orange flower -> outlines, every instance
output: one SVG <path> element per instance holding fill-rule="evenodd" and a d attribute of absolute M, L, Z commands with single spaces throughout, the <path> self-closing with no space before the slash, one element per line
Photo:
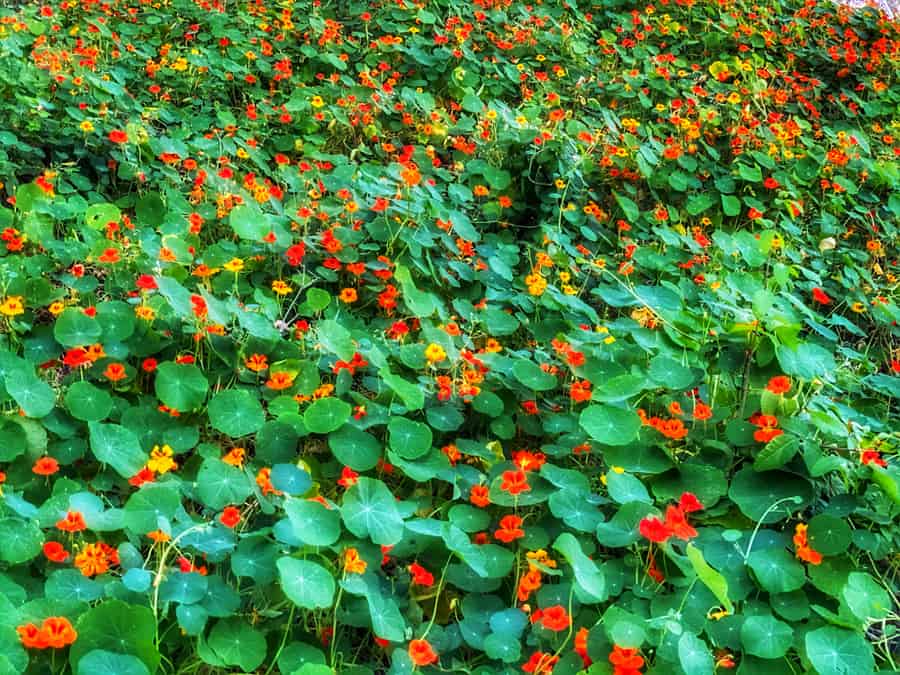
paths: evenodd
<path fill-rule="evenodd" d="M 233 506 L 228 506 L 224 508 L 222 515 L 221 513 L 219 520 L 222 524 L 229 528 L 233 528 L 240 522 L 241 516 L 240 510 Z"/>
<path fill-rule="evenodd" d="M 255 353 L 253 354 L 245 360 L 245 367 L 254 372 L 259 372 L 268 368 L 268 364 L 267 357 L 262 354 Z"/>
<path fill-rule="evenodd" d="M 49 645 L 46 633 L 34 624 L 29 622 L 29 624 L 19 625 L 16 629 L 20 641 L 25 648 L 34 649 L 46 649 Z"/>
<path fill-rule="evenodd" d="M 246 454 L 246 450 L 241 447 L 233 447 L 227 454 L 222 457 L 222 461 L 227 464 L 240 468 L 242 469 Z"/>
<path fill-rule="evenodd" d="M 527 601 L 531 593 L 537 590 L 542 586 L 541 573 L 538 568 L 531 568 L 526 574 L 521 577 L 517 591 L 518 601 L 523 602 Z"/>
<path fill-rule="evenodd" d="M 38 459 L 32 467 L 32 472 L 38 475 L 47 476 L 55 474 L 59 469 L 59 465 L 56 459 L 48 456 L 45 456 Z"/>
<path fill-rule="evenodd" d="M 644 660 L 635 648 L 625 648 L 615 645 L 608 658 L 610 662 L 614 667 L 614 675 L 638 675 L 644 664 Z"/>
<path fill-rule="evenodd" d="M 127 133 L 121 130 L 111 130 L 108 135 L 109 140 L 115 143 L 120 144 L 127 142 L 128 138 Z"/>
<path fill-rule="evenodd" d="M 414 167 L 405 168 L 401 173 L 401 177 L 403 181 L 407 186 L 412 187 L 418 185 L 421 181 L 421 173 Z"/>
<path fill-rule="evenodd" d="M 276 372 L 271 374 L 266 383 L 267 387 L 274 390 L 282 390 L 290 388 L 293 384 L 295 376 L 286 372 Z"/>
<path fill-rule="evenodd" d="M 350 547 L 344 553 L 343 569 L 346 574 L 363 574 L 367 567 L 367 563 L 359 555 L 357 549 Z"/>
<path fill-rule="evenodd" d="M 269 494 L 282 495 L 281 491 L 275 489 L 271 481 L 271 468 L 267 467 L 263 467 L 258 472 L 255 480 L 258 486 L 261 490 L 264 496 Z"/>
<path fill-rule="evenodd" d="M 503 472 L 500 489 L 507 492 L 511 495 L 519 495 L 521 492 L 530 491 L 531 488 L 527 481 L 527 477 L 524 471 L 520 470 L 512 470 Z"/>
<path fill-rule="evenodd" d="M 56 525 L 57 529 L 69 532 L 77 532 L 85 530 L 87 526 L 81 513 L 76 511 L 68 511 L 65 518 L 57 522 Z"/>
<path fill-rule="evenodd" d="M 710 419 L 713 413 L 712 409 L 701 401 L 697 401 L 694 406 L 693 415 L 693 420 L 702 421 Z"/>
<path fill-rule="evenodd" d="M 124 366 L 119 363 L 109 363 L 103 374 L 106 378 L 112 382 L 117 382 L 127 377 L 127 374 Z"/>
<path fill-rule="evenodd" d="M 540 617 L 541 625 L 545 628 L 557 632 L 567 629 L 571 623 L 571 619 L 562 605 L 556 605 L 543 610 Z"/>
<path fill-rule="evenodd" d="M 438 655 L 427 641 L 423 639 L 416 639 L 409 642 L 408 652 L 410 659 L 415 666 L 425 666 L 434 663 L 438 660 Z"/>
<path fill-rule="evenodd" d="M 339 295 L 339 299 L 343 302 L 349 304 L 355 302 L 358 298 L 357 291 L 353 288 L 343 288 Z"/>
<path fill-rule="evenodd" d="M 44 635 L 49 647 L 59 649 L 75 642 L 77 638 L 77 634 L 73 627 L 67 618 L 63 617 L 48 617 L 42 622 L 41 631 Z"/>
<path fill-rule="evenodd" d="M 592 395 L 590 382 L 586 380 L 582 381 L 576 381 L 571 384 L 570 389 L 570 397 L 573 402 L 580 402 L 589 401 Z"/>
<path fill-rule="evenodd" d="M 791 380 L 787 376 L 779 375 L 780 376 L 775 376 L 770 379 L 766 387 L 768 391 L 774 394 L 785 394 L 791 389 Z"/>
<path fill-rule="evenodd" d="M 489 497 L 489 490 L 487 486 L 483 485 L 476 485 L 471 488 L 469 499 L 472 504 L 478 507 L 483 508 L 487 506 L 491 503 Z"/>
<path fill-rule="evenodd" d="M 89 577 L 102 574 L 108 570 L 110 561 L 109 560 L 104 546 L 100 543 L 89 544 L 75 557 L 75 564 L 84 576 Z"/>
<path fill-rule="evenodd" d="M 819 565 L 822 561 L 822 554 L 809 547 L 807 531 L 808 527 L 805 523 L 798 523 L 796 526 L 793 541 L 797 558 L 813 565 Z"/>
<path fill-rule="evenodd" d="M 524 531 L 520 527 L 522 523 L 522 519 L 515 515 L 507 515 L 502 518 L 500 522 L 500 528 L 493 533 L 496 539 L 505 543 L 510 543 L 515 540 L 524 537 Z"/>

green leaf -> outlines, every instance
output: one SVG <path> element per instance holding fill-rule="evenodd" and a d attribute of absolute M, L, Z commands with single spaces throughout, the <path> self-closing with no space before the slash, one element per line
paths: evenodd
<path fill-rule="evenodd" d="M 242 620 L 235 617 L 230 617 L 219 621 L 214 625 L 208 637 L 207 644 L 226 665 L 238 665 L 246 673 L 255 671 L 265 659 L 267 651 L 266 639 L 261 632 L 253 628 Z"/>
<path fill-rule="evenodd" d="M 862 572 L 851 572 L 848 577 L 847 582 L 841 593 L 841 598 L 853 614 L 862 621 L 880 620 L 887 616 L 892 610 L 892 601 L 886 590 L 870 574 Z"/>
<path fill-rule="evenodd" d="M 152 611 L 147 607 L 132 605 L 113 599 L 93 607 L 80 616 L 75 627 L 79 637 L 70 649 L 69 662 L 77 673 L 80 660 L 93 650 L 100 649 L 119 654 L 137 657 L 151 673 L 155 673 L 161 657 L 154 644 L 156 632 L 156 622 Z"/>
<path fill-rule="evenodd" d="M 688 388 L 694 381 L 694 376 L 690 368 L 683 365 L 677 361 L 665 355 L 658 355 L 651 360 L 648 374 L 652 380 L 660 386 L 670 389 L 679 390 Z"/>
<path fill-rule="evenodd" d="M 335 585 L 334 578 L 325 568 L 318 564 L 310 561 L 297 559 L 285 556 L 279 559 L 276 564 L 279 572 L 279 579 L 286 596 L 295 604 L 300 607 L 306 609 L 326 608 L 331 607 L 335 591 Z"/>
<path fill-rule="evenodd" d="M 135 205 L 135 214 L 139 222 L 154 228 L 158 227 L 164 223 L 166 212 L 166 208 L 158 192 L 150 192 L 139 199 Z"/>
<path fill-rule="evenodd" d="M 768 659 L 774 659 L 782 657 L 787 653 L 793 643 L 793 630 L 790 625 L 776 619 L 769 614 L 748 616 L 741 627 L 741 641 L 746 652 L 757 657 Z"/>
<path fill-rule="evenodd" d="M 580 425 L 593 439 L 605 444 L 615 446 L 626 445 L 636 437 L 642 425 L 640 418 L 632 411 L 604 404 L 604 405 L 590 405 L 582 411 L 579 421 Z"/>
<path fill-rule="evenodd" d="M 96 649 L 84 655 L 78 664 L 77 675 L 150 675 L 148 668 L 140 659 L 134 656 Z"/>
<path fill-rule="evenodd" d="M 97 422 L 106 418 L 112 410 L 113 401 L 109 393 L 86 381 L 81 381 L 71 384 L 65 396 L 65 403 L 71 415 L 77 419 L 90 422 Z"/>
<path fill-rule="evenodd" d="M 125 478 L 133 476 L 141 470 L 148 460 L 147 454 L 142 450 L 138 438 L 131 430 L 116 424 L 105 424 L 97 422 L 89 422 L 89 434 L 91 450 L 97 460 L 112 467 L 118 473 Z"/>
<path fill-rule="evenodd" d="M 795 456 L 799 449 L 799 439 L 791 435 L 785 434 L 776 437 L 767 443 L 757 455 L 753 465 L 754 470 L 759 471 L 767 471 L 780 468 L 786 464 Z"/>
<path fill-rule="evenodd" d="M 389 447 L 404 459 L 416 459 L 426 454 L 431 450 L 433 438 L 432 431 L 427 425 L 400 417 L 393 417 L 388 424 L 389 442 Z"/>
<path fill-rule="evenodd" d="M 544 391 L 552 389 L 557 386 L 557 378 L 541 369 L 538 365 L 531 361 L 525 360 L 517 360 L 514 365 L 512 371 L 514 376 L 520 383 L 529 388 L 536 391 Z"/>
<path fill-rule="evenodd" d="M 807 656 L 818 675 L 871 675 L 875 668 L 872 646 L 858 633 L 831 626 L 826 626 L 806 633 L 805 644 Z"/>
<path fill-rule="evenodd" d="M 101 324 L 94 318 L 88 316 L 82 310 L 74 308 L 67 308 L 56 319 L 53 330 L 56 341 L 63 346 L 68 348 L 91 345 L 99 341 L 102 333 Z"/>
<path fill-rule="evenodd" d="M 130 496 L 124 507 L 124 524 L 127 529 L 136 534 L 142 535 L 161 528 L 161 521 L 171 520 L 181 505 L 179 490 L 171 485 L 151 483 L 143 485 L 140 489 Z"/>
<path fill-rule="evenodd" d="M 206 458 L 200 468 L 197 475 L 197 490 L 202 501 L 209 508 L 220 510 L 228 505 L 240 504 L 251 494 L 252 490 L 248 476 L 243 471 L 216 458 Z"/>
<path fill-rule="evenodd" d="M 382 446 L 380 441 L 372 435 L 349 425 L 345 425 L 340 429 L 328 435 L 328 444 L 333 454 L 338 461 L 356 471 L 367 471 L 375 467 L 382 455 Z"/>
<path fill-rule="evenodd" d="M 787 518 L 798 509 L 812 500 L 812 490 L 808 482 L 792 474 L 779 471 L 756 472 L 750 467 L 743 468 L 733 477 L 729 491 L 729 496 L 747 517 L 755 521 L 760 521 L 764 524 L 773 523 Z"/>
<path fill-rule="evenodd" d="M 207 577 L 196 572 L 184 573 L 180 572 L 170 573 L 160 585 L 160 599 L 164 602 L 171 602 L 183 604 L 193 604 L 199 602 L 207 595 L 208 583 Z"/>
<path fill-rule="evenodd" d="M 41 418 L 50 414 L 55 404 L 55 392 L 48 384 L 39 378 L 29 368 L 6 378 L 6 388 L 8 392 L 29 418 Z"/>
<path fill-rule="evenodd" d="M 0 520 L 0 559 L 12 565 L 19 565 L 35 558 L 41 551 L 44 540 L 43 532 L 34 521 L 27 521 L 9 517 Z"/>
<path fill-rule="evenodd" d="M 629 198 L 619 194 L 613 190 L 613 194 L 617 202 L 624 214 L 626 219 L 631 223 L 635 223 L 640 218 L 640 210 L 637 204 Z"/>
<path fill-rule="evenodd" d="M 741 178 L 749 182 L 758 182 L 762 181 L 762 173 L 760 167 L 755 164 L 751 166 L 743 163 L 738 163 L 738 171 Z"/>
<path fill-rule="evenodd" d="M 846 552 L 852 540 L 852 531 L 846 520 L 825 514 L 820 514 L 815 516 L 809 521 L 807 533 L 810 547 L 825 556 L 835 556 Z"/>
<path fill-rule="evenodd" d="M 394 496 L 383 482 L 367 477 L 360 477 L 357 483 L 345 493 L 341 510 L 341 515 L 348 530 L 355 536 L 361 538 L 370 538 L 373 543 L 383 545 L 395 545 L 403 536 L 404 524 L 397 507 Z"/>
<path fill-rule="evenodd" d="M 738 216 L 741 211 L 741 201 L 736 197 L 732 195 L 727 195 L 723 194 L 721 197 L 723 211 L 726 216 L 733 217 Z"/>
<path fill-rule="evenodd" d="M 210 423 L 215 429 L 233 438 L 238 438 L 259 431 L 265 422 L 265 415 L 262 407 L 258 399 L 245 390 L 224 390 L 213 396 L 208 405 L 208 412 Z"/>
<path fill-rule="evenodd" d="M 209 388 L 209 384 L 203 373 L 195 364 L 177 364 L 173 362 L 164 362 L 158 366 L 155 382 L 155 391 L 158 398 L 167 406 L 181 412 L 188 412 L 197 408 L 203 403 Z"/>
<path fill-rule="evenodd" d="M 306 410 L 303 418 L 307 429 L 313 433 L 328 434 L 342 427 L 348 420 L 352 411 L 352 405 L 334 397 L 328 397 L 314 401 Z"/>
<path fill-rule="evenodd" d="M 570 533 L 562 533 L 553 544 L 554 549 L 560 552 L 572 567 L 575 574 L 575 580 L 579 588 L 584 592 L 581 598 L 583 602 L 603 602 L 607 597 L 606 579 L 603 573 L 590 558 L 586 556 L 576 538 Z"/>
<path fill-rule="evenodd" d="M 712 196 L 707 193 L 700 193 L 689 198 L 685 206 L 686 210 L 690 215 L 695 216 L 710 208 L 715 202 Z"/>
<path fill-rule="evenodd" d="M 728 583 L 724 576 L 709 565 L 706 561 L 701 550 L 689 542 L 686 548 L 686 552 L 691 564 L 699 579 L 713 594 L 729 615 L 734 615 L 734 606 L 728 596 Z"/>
<path fill-rule="evenodd" d="M 63 601 L 94 602 L 104 595 L 103 585 L 95 580 L 84 576 L 78 569 L 63 569 L 54 571 L 47 579 L 44 589 L 45 597 L 52 600 Z"/>
<path fill-rule="evenodd" d="M 714 671 L 714 661 L 712 653 L 706 643 L 694 634 L 686 632 L 678 639 L 678 652 L 679 662 L 685 673 L 692 675 L 712 675 Z"/>
<path fill-rule="evenodd" d="M 762 588 L 770 593 L 785 593 L 802 588 L 806 581 L 805 568 L 789 553 L 783 549 L 765 549 L 752 551 L 747 560 L 748 564 Z"/>
<path fill-rule="evenodd" d="M 229 215 L 229 223 L 232 229 L 240 238 L 255 241 L 260 241 L 271 231 L 271 227 L 266 215 L 256 207 L 241 205 L 233 208 Z"/>
<path fill-rule="evenodd" d="M 292 525 L 295 536 L 305 544 L 313 546 L 329 546 L 335 543 L 340 535 L 340 512 L 334 508 L 328 508 L 316 501 L 300 499 L 289 499 L 284 506 L 285 511 Z"/>
<path fill-rule="evenodd" d="M 399 396 L 403 403 L 409 411 L 413 411 L 421 409 L 424 405 L 425 398 L 423 388 L 406 380 L 398 375 L 392 374 L 387 368 L 383 368 L 378 372 L 386 386 Z"/>
<path fill-rule="evenodd" d="M 99 230 L 105 229 L 108 223 L 113 222 L 119 222 L 121 218 L 121 210 L 113 204 L 107 203 L 100 203 L 89 206 L 84 213 L 84 219 L 85 223 L 89 228 Z"/>

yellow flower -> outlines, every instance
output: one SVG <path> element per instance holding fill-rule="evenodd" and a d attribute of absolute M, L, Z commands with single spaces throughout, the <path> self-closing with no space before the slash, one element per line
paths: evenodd
<path fill-rule="evenodd" d="M 88 120 L 83 120 L 79 126 L 81 130 L 85 133 L 89 133 L 94 131 L 94 125 Z"/>
<path fill-rule="evenodd" d="M 272 282 L 271 288 L 274 292 L 279 295 L 285 295 L 293 291 L 292 287 L 282 280 L 276 280 Z"/>
<path fill-rule="evenodd" d="M 16 316 L 24 313 L 25 310 L 22 296 L 8 296 L 0 306 L 0 313 L 8 317 Z"/>
<path fill-rule="evenodd" d="M 344 561 L 343 565 L 345 573 L 352 574 L 362 574 L 365 572 L 367 565 L 366 561 L 360 558 L 357 549 L 353 548 L 348 548 L 344 554 Z"/>
<path fill-rule="evenodd" d="M 135 307 L 135 313 L 137 317 L 143 320 L 148 321 L 153 321 L 155 317 L 155 311 L 151 307 L 144 305 L 139 306 Z"/>
<path fill-rule="evenodd" d="M 445 350 L 439 345 L 435 343 L 430 343 L 425 351 L 426 358 L 430 364 L 438 363 L 446 359 L 447 356 Z"/>
<path fill-rule="evenodd" d="M 65 309 L 65 304 L 59 301 L 57 301 L 52 303 L 48 308 L 48 310 L 52 315 L 57 316 Z"/>
<path fill-rule="evenodd" d="M 155 473 L 162 474 L 166 473 L 177 467 L 177 463 L 172 459 L 173 454 L 173 450 L 167 443 L 161 447 L 155 444 L 151 452 L 150 458 L 147 463 L 147 468 Z"/>
<path fill-rule="evenodd" d="M 325 103 L 321 96 L 315 95 L 317 96 L 313 96 L 310 102 L 311 105 L 316 108 L 324 107 Z"/>
<path fill-rule="evenodd" d="M 222 266 L 230 272 L 237 273 L 243 270 L 244 266 L 244 262 L 239 258 L 234 258 L 229 261 Z"/>

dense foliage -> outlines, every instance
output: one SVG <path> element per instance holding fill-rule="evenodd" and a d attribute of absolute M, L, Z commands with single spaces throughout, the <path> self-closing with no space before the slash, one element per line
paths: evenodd
<path fill-rule="evenodd" d="M 854 13 L 818 3 L 664 0 L 643 4 L 544 1 L 50 0 L 0 8 L 0 332 L 0 674 L 62 672 L 84 675 L 217 672 L 317 673 L 707 673 L 860 675 L 896 669 L 900 480 L 897 240 L 900 211 L 900 27 L 869 10 Z"/>

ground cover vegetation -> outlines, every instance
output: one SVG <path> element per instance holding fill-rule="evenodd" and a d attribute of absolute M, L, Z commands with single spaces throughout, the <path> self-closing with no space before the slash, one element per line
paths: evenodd
<path fill-rule="evenodd" d="M 49 0 L 3 3 L 0 13 L 0 672 L 142 675 L 149 673 L 505 673 L 853 675 L 895 671 L 898 639 L 898 352 L 897 249 L 900 202 L 900 31 L 881 15 L 816 2 L 655 0 L 644 4 L 503 0 L 362 1 Z"/>

